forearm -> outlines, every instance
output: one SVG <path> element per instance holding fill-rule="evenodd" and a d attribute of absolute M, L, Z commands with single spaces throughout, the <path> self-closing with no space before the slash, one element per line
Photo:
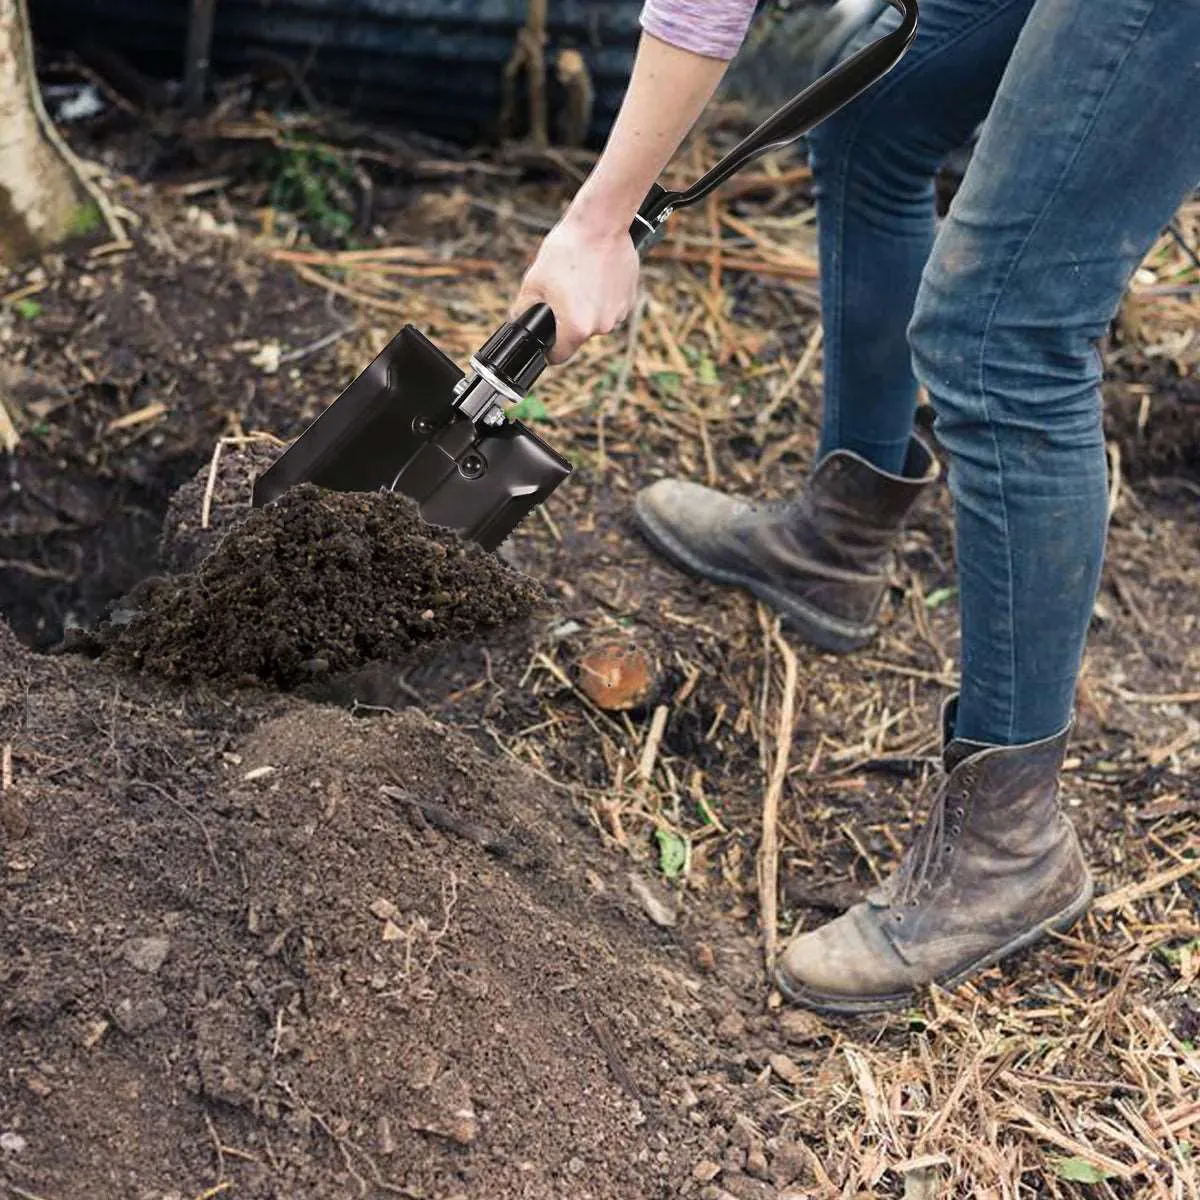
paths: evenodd
<path fill-rule="evenodd" d="M 715 91 L 729 65 L 726 60 L 679 48 L 645 32 L 641 39 L 627 92 L 603 153 L 567 211 L 564 220 L 603 234 L 628 229 L 642 200 L 686 137 Z"/>

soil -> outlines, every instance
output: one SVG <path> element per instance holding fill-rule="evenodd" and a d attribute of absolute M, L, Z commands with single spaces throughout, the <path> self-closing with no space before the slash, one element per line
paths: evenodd
<path fill-rule="evenodd" d="M 12 288 L 36 288 L 37 315 L 25 318 L 6 307 L 0 317 L 5 402 L 22 435 L 15 451 L 0 462 L 5 499 L 0 520 L 0 596 L 18 637 L 43 649 L 58 643 L 67 625 L 90 625 L 106 606 L 158 567 L 158 541 L 169 496 L 209 460 L 217 437 L 264 427 L 290 438 L 348 381 L 334 349 L 268 375 L 251 361 L 264 342 L 298 348 L 341 327 L 347 318 L 289 273 L 245 258 L 227 238 L 197 237 L 195 223 L 179 212 L 168 225 L 154 198 L 138 202 L 145 220 L 132 249 L 94 256 L 85 249 L 52 258 L 12 279 Z"/>
<path fill-rule="evenodd" d="M 769 624 L 746 595 L 679 576 L 632 535 L 627 516 L 635 489 L 667 472 L 770 498 L 789 494 L 816 446 L 816 379 L 758 420 L 811 336 L 802 292 L 735 275 L 727 328 L 701 319 L 671 354 L 667 332 L 705 281 L 677 265 L 651 283 L 661 304 L 599 453 L 596 411 L 614 364 L 587 356 L 546 377 L 547 436 L 579 459 L 574 477 L 492 558 L 421 525 L 399 497 L 339 497 L 301 488 L 268 510 L 248 512 L 249 479 L 279 445 L 254 431 L 290 438 L 367 362 L 390 331 L 258 251 L 261 213 L 247 205 L 237 237 L 220 232 L 232 204 L 219 189 L 207 223 L 161 189 L 122 184 L 121 200 L 141 217 L 128 248 L 50 260 L 5 288 L 40 287 L 34 319 L 0 306 L 10 380 L 1 398 L 17 426 L 0 533 L 0 672 L 0 1189 L 21 1197 L 262 1198 L 753 1200 L 929 1194 L 925 1163 L 949 1163 L 953 1195 L 1070 1195 L 1061 1157 L 1081 1137 L 1130 1169 L 1103 1186 L 1123 1200 L 1156 1186 L 1186 1194 L 1186 1156 L 1160 1130 L 1189 1127 L 1200 901 L 1194 859 L 1200 773 L 1194 689 L 1200 666 L 1198 491 L 1194 379 L 1128 344 L 1109 382 L 1121 479 L 1063 789 L 1104 897 L 1138 886 L 1071 932 L 895 1017 L 829 1024 L 779 1006 L 763 971 L 756 868 L 765 782 L 781 752 L 789 756 L 780 799 L 780 937 L 844 910 L 893 866 L 923 814 L 939 704 L 955 683 L 954 547 L 948 491 L 939 487 L 906 535 L 881 637 L 861 654 L 838 660 L 796 642 L 795 723 L 779 738 L 781 671 Z M 515 221 L 474 227 L 458 185 L 425 196 L 438 231 L 423 230 L 417 206 L 379 236 L 500 258 L 514 279 L 536 233 Z M 409 290 L 428 330 L 458 355 L 498 322 L 505 296 L 464 276 Z M 638 708 L 608 714 L 581 695 L 579 662 L 590 645 L 619 638 L 646 649 L 659 675 Z M 720 385 L 682 377 L 686 352 L 706 354 Z M 543 183 L 519 192 L 524 217 L 554 206 Z M 753 370 L 719 356 L 741 338 Z M 203 529 L 209 466 L 221 437 L 218 469 Z"/>
<path fill-rule="evenodd" d="M 228 449 L 233 464 L 214 507 L 221 525 L 203 529 L 207 468 L 173 498 L 161 541 L 167 563 L 195 562 L 195 569 L 141 583 L 94 635 L 111 662 L 183 682 L 201 679 L 267 683 L 283 688 L 356 669 L 373 662 L 393 660 L 418 644 L 468 641 L 481 632 L 522 622 L 544 597 L 541 586 L 452 532 L 424 524 L 414 503 L 393 493 L 338 494 L 301 484 L 264 509 L 251 510 L 245 484 L 271 459 L 262 449 Z"/>
<path fill-rule="evenodd" d="M 717 1057 L 715 1029 L 737 1003 L 689 960 L 687 935 L 650 924 L 618 863 L 598 855 L 587 815 L 527 769 L 484 755 L 456 731 L 413 710 L 372 719 L 264 694 L 235 702 L 206 691 L 179 692 L 78 658 L 34 658 L 0 627 L 0 723 L 13 743 L 11 810 L 27 814 L 25 835 L 5 845 L 5 915 L 0 934 L 0 1021 L 6 1047 L 0 1114 L 24 1148 L 0 1161 L 0 1177 L 40 1195 L 191 1196 L 224 1181 L 240 1196 L 678 1196 L 697 1158 L 723 1153 L 734 1111 L 754 1111 Z M 779 1031 L 764 1027 L 742 1081 L 785 1045 Z M 778 1178 L 802 1174 L 794 1153 L 778 1146 Z"/>

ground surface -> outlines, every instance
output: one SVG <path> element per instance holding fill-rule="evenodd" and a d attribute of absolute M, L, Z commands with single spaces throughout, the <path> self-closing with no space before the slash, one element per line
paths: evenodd
<path fill-rule="evenodd" d="M 261 514 L 256 543 L 219 539 L 244 516 L 250 467 L 269 442 L 226 442 L 203 524 L 208 472 L 219 437 L 295 436 L 408 317 L 462 360 L 502 318 L 511 282 L 566 190 L 560 183 L 505 184 L 461 161 L 393 210 L 378 206 L 375 241 L 404 250 L 342 259 L 274 231 L 234 167 L 201 154 L 182 177 L 114 187 L 133 217 L 130 246 L 82 248 L 9 281 L 1 321 L 15 446 L 5 455 L 0 602 L 23 645 L 0 631 L 2 926 L 0 930 L 0 1186 L 21 1197 L 179 1197 L 689 1197 L 1195 1195 L 1200 955 L 1198 860 L 1200 489 L 1195 270 L 1164 240 L 1109 345 L 1113 531 L 1065 783 L 1102 890 L 1096 908 L 1074 933 L 888 1020 L 827 1025 L 779 1007 L 763 975 L 755 870 L 765 781 L 783 755 L 781 935 L 842 910 L 894 864 L 920 815 L 938 705 L 955 685 L 954 547 L 945 488 L 913 523 L 882 638 L 852 660 L 820 656 L 798 643 L 794 726 L 780 734 L 781 654 L 770 620 L 745 597 L 685 580 L 653 558 L 627 526 L 632 491 L 659 474 L 680 473 L 732 489 L 785 495 L 812 460 L 821 356 L 813 322 L 810 210 L 796 165 L 682 224 L 671 245 L 687 262 L 656 261 L 634 335 L 594 344 L 539 386 L 539 429 L 576 461 L 576 474 L 489 564 L 404 522 L 377 527 L 378 506 L 296 494 L 294 524 Z M 317 622 L 292 587 L 277 590 L 277 622 L 247 587 L 314 552 L 357 572 L 377 551 L 392 586 L 350 589 L 326 571 L 315 585 L 356 630 L 382 613 L 421 633 L 361 643 Z M 641 647 L 657 666 L 657 686 L 638 709 L 608 714 L 582 697 L 578 661 L 591 644 L 615 637 Z M 32 653 L 105 615 L 153 649 L 159 675 L 110 655 Z M 462 585 L 480 570 L 512 585 L 505 614 L 481 611 Z M 431 597 L 436 546 L 460 557 L 445 599 Z M 251 601 L 223 632 L 214 588 L 229 585 Z M 300 521 L 354 535 L 346 558 L 325 536 L 295 537 Z M 261 634 L 286 641 L 283 674 L 263 669 Z M 127 596 L 148 574 L 196 571 Z M 547 591 L 534 608 L 512 563 Z M 452 642 L 424 638 L 430 608 Z"/>

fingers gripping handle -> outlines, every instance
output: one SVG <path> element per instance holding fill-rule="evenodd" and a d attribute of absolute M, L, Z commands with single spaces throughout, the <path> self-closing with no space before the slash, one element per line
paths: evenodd
<path fill-rule="evenodd" d="M 637 212 L 629 230 L 634 246 L 642 257 L 661 235 L 667 218 L 676 209 L 693 205 L 755 158 L 788 145 L 846 105 L 890 71 L 906 52 L 916 34 L 918 18 L 917 0 L 885 0 L 901 17 L 896 28 L 874 41 L 830 71 L 775 112 L 690 187 L 682 191 L 669 191 L 655 182 Z M 548 304 L 538 303 L 497 331 L 474 359 L 514 392 L 523 397 L 547 365 L 556 337 L 556 321 Z"/>

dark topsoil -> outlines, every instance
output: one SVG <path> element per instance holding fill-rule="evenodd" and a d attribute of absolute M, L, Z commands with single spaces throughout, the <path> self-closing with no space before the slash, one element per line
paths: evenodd
<path fill-rule="evenodd" d="M 719 1169 L 730 1194 L 757 1199 L 805 1178 L 810 1166 L 793 1132 L 784 1133 L 762 1072 L 787 1041 L 773 1019 L 742 999 L 763 986 L 749 944 L 703 932 L 702 908 L 675 914 L 670 895 L 599 851 L 589 816 L 560 788 L 414 709 L 367 718 L 263 689 L 341 676 L 420 646 L 468 643 L 485 630 L 512 640 L 542 592 L 504 561 L 421 523 L 408 501 L 389 495 L 334 495 L 303 486 L 263 511 L 249 510 L 250 480 L 278 450 L 253 443 L 224 447 L 201 527 L 210 469 L 203 467 L 173 496 L 157 549 L 165 572 L 116 600 L 98 627 L 67 642 L 98 657 L 32 655 L 0 622 L 0 741 L 10 750 L 11 780 L 2 791 L 3 918 L 0 922 L 0 1017 L 6 1070 L 0 1079 L 1 1179 L 22 1195 L 156 1198 L 230 1193 L 250 1197 L 672 1197 L 696 1192 Z"/>
<path fill-rule="evenodd" d="M 45 1197 L 191 1197 L 227 1181 L 237 1196 L 665 1197 L 678 1195 L 696 1160 L 725 1154 L 735 1112 L 754 1112 L 753 1074 L 782 1039 L 766 1022 L 748 1060 L 732 993 L 712 979 L 701 986 L 678 931 L 656 931 L 631 898 L 628 882 L 562 796 L 525 769 L 484 755 L 453 730 L 413 710 L 371 719 L 263 693 L 236 701 L 201 690 L 186 693 L 79 658 L 32 656 L 0 625 L 0 725 L 12 747 L 12 785 L 5 794 L 3 919 L 0 923 L 0 1025 L 5 1043 L 0 1112 L 19 1149 L 0 1158 L 0 1179 Z M 802 1175 L 804 1158 L 788 1144 L 768 1149 L 778 1183 Z M 720 1048 L 713 1030 L 721 1022 L 737 1046 Z"/>
<path fill-rule="evenodd" d="M 419 644 L 469 641 L 477 633 L 523 621 L 543 595 L 540 587 L 493 554 L 423 522 L 414 504 L 400 494 L 332 494 L 305 483 L 262 510 L 249 509 L 252 478 L 278 454 L 258 446 L 229 448 L 221 457 L 210 495 L 216 523 L 202 519 L 210 471 L 206 467 L 173 498 L 163 532 L 163 560 L 179 572 L 147 581 L 122 600 L 97 637 L 111 661 L 181 682 L 202 679 L 267 683 L 286 687 L 396 658 Z"/>

